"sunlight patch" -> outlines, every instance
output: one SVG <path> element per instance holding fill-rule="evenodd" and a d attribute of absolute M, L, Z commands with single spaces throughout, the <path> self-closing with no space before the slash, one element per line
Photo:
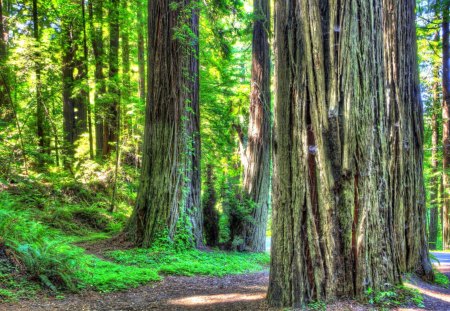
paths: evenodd
<path fill-rule="evenodd" d="M 169 304 L 176 305 L 190 306 L 215 304 L 222 303 L 242 301 L 249 301 L 260 300 L 265 298 L 265 293 L 253 294 L 230 293 L 232 294 L 207 295 L 193 296 L 184 298 L 176 299 L 169 300 Z"/>

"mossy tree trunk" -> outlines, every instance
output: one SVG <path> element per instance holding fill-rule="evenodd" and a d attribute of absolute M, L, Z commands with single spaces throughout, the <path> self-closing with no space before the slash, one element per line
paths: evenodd
<path fill-rule="evenodd" d="M 183 234 L 188 234 L 190 239 L 196 241 L 195 227 L 199 220 L 192 221 L 192 217 L 196 212 L 187 210 L 187 201 L 191 198 L 192 182 L 188 177 L 193 165 L 193 142 L 191 138 L 192 130 L 191 122 L 195 111 L 193 107 L 194 95 L 192 88 L 198 78 L 193 70 L 192 59 L 197 51 L 195 42 L 189 41 L 195 39 L 185 33 L 187 24 L 193 33 L 192 3 L 185 1 L 174 7 L 169 0 L 156 0 L 149 3 L 148 15 L 148 80 L 145 130 L 144 134 L 143 157 L 139 190 L 136 205 L 126 230 L 130 238 L 139 246 L 148 247 L 159 237 L 173 239 L 178 230 L 184 230 Z"/>
<path fill-rule="evenodd" d="M 254 16 L 252 47 L 252 70 L 250 104 L 250 118 L 244 164 L 244 190 L 251 209 L 250 218 L 244 223 L 244 249 L 257 252 L 265 251 L 266 234 L 270 188 L 271 116 L 270 93 L 270 49 L 269 45 L 270 25 L 270 6 L 268 0 L 254 0 Z"/>
<path fill-rule="evenodd" d="M 336 297 L 361 297 L 366 289 L 383 290 L 387 285 L 401 282 L 401 272 L 427 270 L 429 266 L 426 250 L 422 165 L 422 118 L 417 79 L 414 26 L 414 2 L 349 0 L 329 2 L 325 5 L 304 0 L 277 1 L 275 12 L 277 98 L 275 107 L 273 199 L 273 208 L 271 268 L 268 298 L 271 305 L 300 307 L 312 300 L 327 300 Z M 394 110 L 408 144 L 408 152 L 399 156 L 400 161 L 396 162 L 394 152 L 405 147 L 399 145 L 404 141 L 392 139 L 399 132 L 392 116 Z M 402 200 L 411 204 L 400 210 L 395 210 L 401 203 L 393 195 L 392 184 L 396 179 L 400 184 Z M 395 74 L 385 67 L 396 68 Z M 399 252 L 404 245 L 404 253 Z"/>

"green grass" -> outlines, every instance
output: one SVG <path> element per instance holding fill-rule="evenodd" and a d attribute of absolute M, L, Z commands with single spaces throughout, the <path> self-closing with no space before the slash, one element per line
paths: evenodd
<path fill-rule="evenodd" d="M 136 249 L 110 252 L 106 255 L 116 262 L 122 264 L 135 266 L 154 270 L 163 275 L 181 275 L 190 276 L 197 275 L 216 276 L 220 277 L 231 274 L 238 274 L 254 272 L 264 270 L 269 263 L 269 255 L 264 253 L 257 254 L 232 252 L 212 251 L 187 250 L 176 252 L 168 248 L 166 249 L 157 247 L 152 249 Z"/>

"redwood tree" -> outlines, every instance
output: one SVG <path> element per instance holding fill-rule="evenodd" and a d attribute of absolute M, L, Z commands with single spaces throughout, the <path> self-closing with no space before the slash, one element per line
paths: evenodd
<path fill-rule="evenodd" d="M 136 205 L 126 230 L 130 238 L 139 246 L 148 247 L 159 237 L 173 239 L 178 230 L 186 231 L 193 243 L 199 244 L 196 238 L 201 230 L 201 221 L 192 218 L 198 211 L 186 209 L 194 206 L 186 203 L 192 198 L 192 181 L 188 178 L 196 164 L 193 159 L 195 146 L 191 135 L 197 126 L 191 124 L 193 117 L 196 112 L 194 104 L 198 85 L 198 75 L 194 59 L 197 54 L 197 38 L 195 38 L 197 20 L 193 16 L 193 3 L 186 1 L 174 6 L 170 0 L 156 0 L 150 2 L 148 8 L 148 74 L 148 92 L 141 175 Z M 186 28 L 190 29 L 186 34 Z"/>
<path fill-rule="evenodd" d="M 250 117 L 247 144 L 244 162 L 244 190 L 250 206 L 250 216 L 244 227 L 244 248 L 251 251 L 261 252 L 265 251 L 266 232 L 268 213 L 268 208 L 270 188 L 271 116 L 270 93 L 270 49 L 269 45 L 270 25 L 270 6 L 268 0 L 254 0 L 254 11 L 255 19 L 253 27 L 252 52 L 252 70 L 250 104 Z"/>
<path fill-rule="evenodd" d="M 332 1 L 327 4 L 302 0 L 277 1 L 275 15 L 277 99 L 275 109 L 273 199 L 273 239 L 268 299 L 271 305 L 300 307 L 308 301 L 343 297 L 360 297 L 369 286 L 374 290 L 385 290 L 388 284 L 399 284 L 401 272 L 414 271 L 429 275 L 431 267 L 428 260 L 425 235 L 423 178 L 422 173 L 422 116 L 416 66 L 414 20 L 414 2 L 383 0 L 370 1 L 356 0 Z"/>

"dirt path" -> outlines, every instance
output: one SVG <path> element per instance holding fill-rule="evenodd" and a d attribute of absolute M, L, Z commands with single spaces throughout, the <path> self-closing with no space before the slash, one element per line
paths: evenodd
<path fill-rule="evenodd" d="M 181 277 L 169 276 L 162 281 L 122 292 L 103 294 L 95 292 L 88 292 L 68 295 L 62 300 L 41 297 L 30 300 L 25 300 L 12 304 L 0 304 L 0 311 L 51 311 L 55 310 L 74 311 L 110 311 L 114 310 L 127 311 L 162 310 L 225 310 L 229 311 L 252 310 L 279 310 L 269 308 L 265 301 L 268 279 L 268 271 L 264 272 L 242 275 L 227 276 L 222 278 L 206 277 Z M 419 289 L 424 295 L 425 308 L 398 308 L 397 311 L 416 310 L 437 310 L 441 311 L 450 310 L 450 290 L 437 286 L 425 283 L 418 279 L 412 279 L 409 286 Z M 342 301 L 327 306 L 327 310 L 341 311 L 350 310 L 361 311 L 374 309 L 359 304 L 353 301 Z M 448 264 L 441 264 L 439 269 L 450 277 L 450 259 Z"/>
<path fill-rule="evenodd" d="M 201 277 L 167 277 L 161 282 L 122 292 L 107 294 L 102 294 L 94 292 L 89 292 L 77 295 L 68 295 L 63 301 L 52 298 L 44 298 L 32 300 L 25 300 L 15 304 L 0 304 L 0 311 L 51 311 L 55 310 L 74 311 L 133 311 L 156 310 L 225 310 L 229 311 L 252 310 L 278 310 L 269 308 L 265 301 L 268 279 L 268 272 L 243 275 L 227 276 L 223 278 Z M 368 310 L 354 302 L 344 301 L 332 305 L 326 310 Z"/>

